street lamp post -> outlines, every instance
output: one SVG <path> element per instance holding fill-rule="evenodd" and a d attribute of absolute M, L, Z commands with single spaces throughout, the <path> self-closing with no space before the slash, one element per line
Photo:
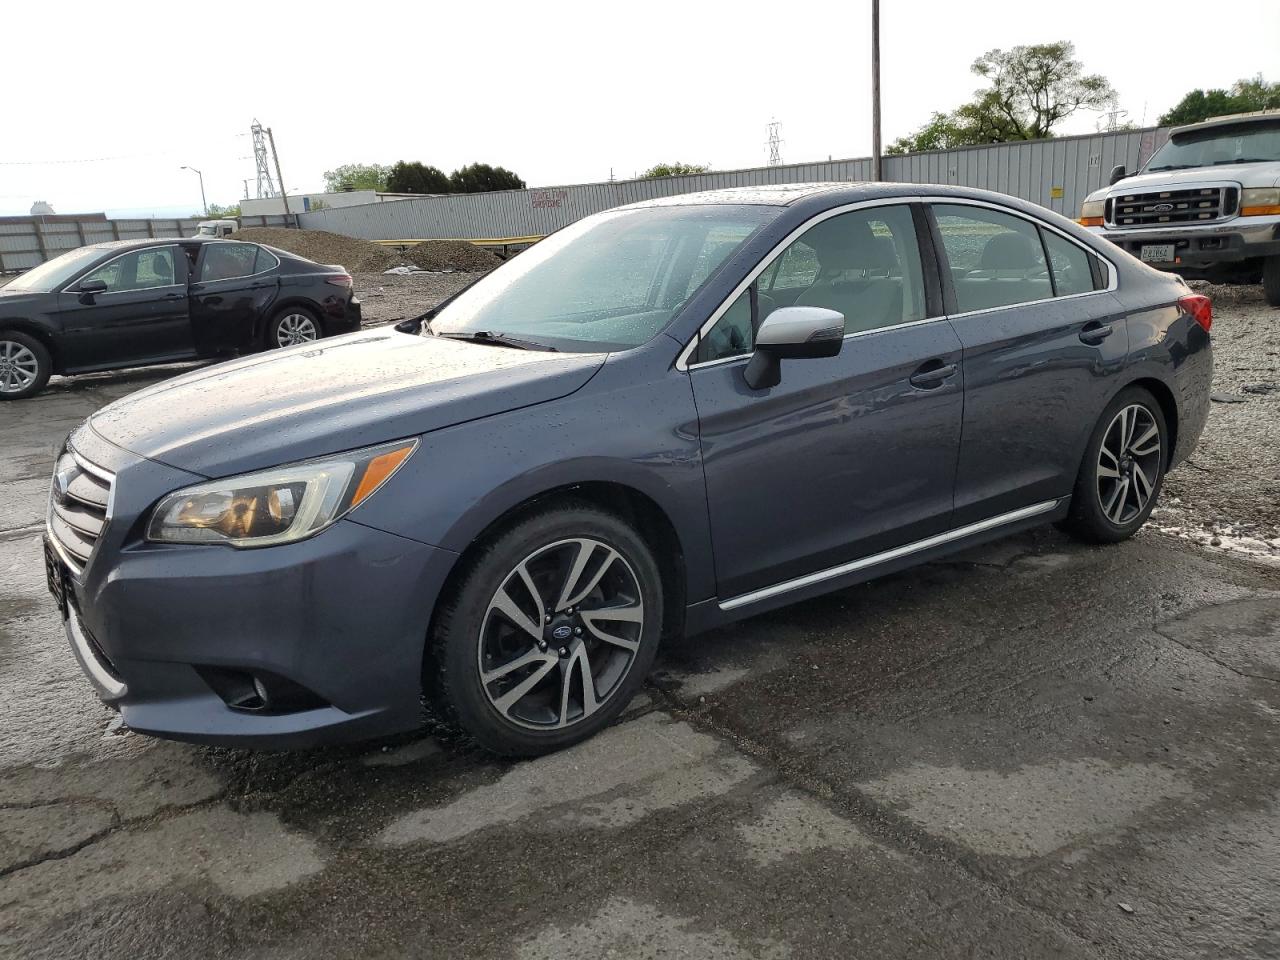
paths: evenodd
<path fill-rule="evenodd" d="M 184 165 L 180 169 L 189 170 L 196 173 L 199 179 L 202 199 L 202 206 L 204 215 L 208 216 L 208 207 L 204 188 L 202 172 L 195 168 Z"/>

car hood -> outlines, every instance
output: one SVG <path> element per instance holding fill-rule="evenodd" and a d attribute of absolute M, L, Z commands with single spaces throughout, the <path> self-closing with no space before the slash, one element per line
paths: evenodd
<path fill-rule="evenodd" d="M 6 287 L 0 287 L 0 312 L 9 313 L 24 306 L 49 297 L 50 294 L 14 290 L 10 290 Z"/>
<path fill-rule="evenodd" d="M 1174 186 L 1212 183 L 1224 181 L 1239 182 L 1246 186 L 1273 185 L 1277 182 L 1276 164 L 1236 164 L 1147 173 L 1125 178 L 1109 188 L 1109 195 L 1122 194 L 1137 190 L 1163 186 Z"/>
<path fill-rule="evenodd" d="M 356 333 L 201 369 L 134 393 L 101 409 L 88 421 L 91 428 L 111 443 L 142 456 L 206 477 L 221 477 L 415 435 L 566 396 L 582 387 L 603 364 L 604 354 L 560 354 L 467 343 L 386 331 Z"/>

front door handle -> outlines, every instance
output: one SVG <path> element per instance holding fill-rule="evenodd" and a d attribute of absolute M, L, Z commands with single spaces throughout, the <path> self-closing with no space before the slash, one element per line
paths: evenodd
<path fill-rule="evenodd" d="M 1113 327 L 1111 323 L 1104 323 L 1100 321 L 1092 321 L 1083 326 L 1078 338 L 1084 343 L 1090 345 L 1098 345 L 1113 333 Z"/>
<path fill-rule="evenodd" d="M 162 298 L 167 301 L 184 300 L 188 297 L 186 293 L 171 293 L 166 295 Z"/>
<path fill-rule="evenodd" d="M 941 360 L 935 359 L 922 364 L 909 378 L 911 385 L 921 389 L 933 389 L 940 386 L 957 372 L 957 365 L 953 363 L 945 363 Z"/>

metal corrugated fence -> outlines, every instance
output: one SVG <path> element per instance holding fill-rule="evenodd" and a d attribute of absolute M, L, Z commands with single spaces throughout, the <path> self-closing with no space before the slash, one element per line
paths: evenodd
<path fill-rule="evenodd" d="M 77 247 L 97 243 L 117 240 L 193 236 L 199 222 L 197 218 L 174 219 L 110 219 L 99 215 L 57 215 L 22 217 L 0 217 L 0 273 L 24 271 Z M 285 224 L 287 218 L 280 216 L 241 217 L 241 226 L 276 226 Z"/>
<path fill-rule="evenodd" d="M 811 181 L 865 181 L 871 177 L 871 160 L 857 159 L 753 168 L 680 177 L 573 185 L 526 190 L 428 197 L 323 210 L 299 215 L 300 225 L 372 240 L 444 238 L 473 239 L 545 235 L 580 218 L 613 207 L 652 198 L 719 188 Z M 1085 195 L 1104 185 L 1110 169 L 1119 162 L 1133 170 L 1167 139 L 1167 129 L 1151 129 L 964 148 L 884 158 L 884 177 L 889 181 L 962 185 L 993 190 L 1035 202 L 1068 216 L 1076 216 Z"/>

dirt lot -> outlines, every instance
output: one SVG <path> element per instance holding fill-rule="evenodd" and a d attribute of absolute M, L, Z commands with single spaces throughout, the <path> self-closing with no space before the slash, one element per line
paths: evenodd
<path fill-rule="evenodd" d="M 78 673 L 44 585 L 39 533 L 53 453 L 68 431 L 100 405 L 173 372 L 166 370 L 76 378 L 30 401 L 0 406 L 0 826 L 0 958 L 464 958 L 962 958 L 1274 958 L 1280 947 L 1280 569 L 1151 530 L 1115 548 L 1082 547 L 1047 528 L 669 646 L 625 718 L 594 741 L 550 758 L 510 764 L 426 735 L 284 755 L 154 742 L 122 730 Z M 1274 396 L 1242 389 L 1274 378 L 1277 310 L 1218 303 L 1218 389 L 1249 402 L 1216 405 L 1204 447 L 1167 488 L 1183 529 L 1216 514 L 1275 536 Z M 378 321 L 416 312 L 444 292 L 410 277 L 382 283 Z M 1237 473 L 1263 479 L 1244 496 Z"/>

